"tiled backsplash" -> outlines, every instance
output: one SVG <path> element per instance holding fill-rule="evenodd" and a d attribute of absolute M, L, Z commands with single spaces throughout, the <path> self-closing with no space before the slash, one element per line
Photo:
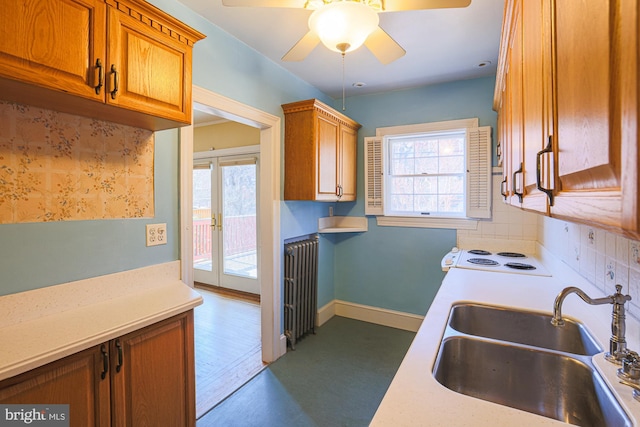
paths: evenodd
<path fill-rule="evenodd" d="M 635 317 L 640 319 L 640 242 L 623 237 L 591 226 L 578 224 L 547 217 L 539 216 L 538 221 L 538 242 L 554 255 L 558 257 L 579 274 L 607 294 L 615 293 L 615 285 L 620 284 L 623 288 L 623 292 L 631 295 L 632 299 L 628 306 L 628 311 Z"/>
<path fill-rule="evenodd" d="M 499 250 L 518 250 L 531 253 L 535 251 L 535 244 L 538 232 L 537 221 L 537 215 L 511 207 L 505 204 L 499 191 L 502 175 L 493 175 L 493 218 L 489 221 L 479 221 L 477 230 L 457 230 L 458 247 L 469 249 L 473 246 L 479 248 L 486 247 L 492 242 L 499 241 L 504 242 Z M 498 250 L 491 247 L 489 250 Z"/>
<path fill-rule="evenodd" d="M 0 224 L 51 221 L 154 217 L 154 135 L 151 131 L 0 100 Z"/>
<path fill-rule="evenodd" d="M 640 320 L 640 241 L 632 240 L 592 226 L 578 224 L 524 211 L 505 204 L 499 192 L 502 175 L 493 175 L 493 218 L 489 221 L 479 221 L 477 230 L 457 230 L 457 243 L 459 247 L 469 249 L 473 247 L 495 250 L 496 245 L 504 246 L 504 250 L 514 250 L 518 248 L 522 251 L 534 253 L 537 242 L 583 277 L 608 295 L 614 293 L 616 284 L 623 285 L 623 292 L 631 295 L 632 299 L 627 306 L 628 312 L 636 318 Z"/>

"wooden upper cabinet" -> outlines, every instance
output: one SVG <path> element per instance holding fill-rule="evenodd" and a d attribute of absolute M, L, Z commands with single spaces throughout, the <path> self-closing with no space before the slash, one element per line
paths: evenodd
<path fill-rule="evenodd" d="M 2 6 L 3 22 L 0 26 L 0 75 L 26 82 L 42 87 L 70 93 L 79 96 L 100 101 L 104 99 L 104 89 L 97 93 L 99 71 L 96 66 L 97 61 L 104 63 L 106 50 L 106 5 L 103 0 L 77 0 L 55 1 L 29 0 L 12 0 L 3 2 Z"/>
<path fill-rule="evenodd" d="M 640 236 L 640 225 L 638 203 L 639 178 L 638 129 L 638 56 L 638 2 L 633 0 L 603 1 L 511 0 L 506 3 L 504 24 L 494 103 L 494 108 L 499 114 L 500 132 L 505 142 L 503 166 L 508 178 L 523 164 L 523 208 L 543 212 L 555 217 L 591 224 L 634 237 Z M 521 92 L 515 81 L 520 66 L 522 76 Z M 520 12 L 522 26 L 517 18 Z M 522 43 L 514 43 L 519 37 Z"/>
<path fill-rule="evenodd" d="M 0 382 L 0 404 L 69 404 L 69 419 L 71 427 L 84 427 L 88 426 L 105 427 L 111 426 L 110 409 L 110 378 L 104 364 L 108 358 L 107 349 L 103 344 L 83 351 L 15 377 Z"/>
<path fill-rule="evenodd" d="M 537 155 L 547 146 L 552 132 L 549 128 L 550 124 L 548 117 L 551 113 L 547 101 L 551 94 L 550 89 L 551 67 L 551 52 L 548 40 L 548 16 L 549 10 L 545 5 L 549 0 L 527 0 L 521 2 L 522 12 L 522 77 L 523 125 L 522 129 L 524 182 L 523 208 L 548 213 L 547 195 L 538 189 L 538 165 L 541 173 L 543 168 L 542 162 L 550 161 L 549 156 Z M 546 188 L 549 184 L 548 179 L 540 175 L 541 187 Z"/>
<path fill-rule="evenodd" d="M 109 87 L 106 99 L 107 103 L 130 109 L 147 113 L 186 123 L 191 122 L 191 69 L 193 40 L 180 36 L 169 27 L 153 27 L 153 21 L 145 18 L 146 13 L 140 14 L 140 6 L 133 6 L 120 2 L 115 2 L 114 7 L 110 7 L 108 18 Z M 118 80 L 117 92 L 115 85 Z"/>
<path fill-rule="evenodd" d="M 285 183 L 284 196 L 285 200 L 342 201 L 356 201 L 357 143 L 357 131 L 361 126 L 346 116 L 315 99 L 282 105 L 285 116 Z"/>
<path fill-rule="evenodd" d="M 596 222 L 613 230 L 622 230 L 628 234 L 638 236 L 638 125 L 638 3 L 631 0 L 590 2 L 586 1 L 575 2 L 554 1 L 555 80 L 556 174 L 556 196 L 550 215 L 564 218 Z"/>
<path fill-rule="evenodd" d="M 346 126 L 341 126 L 340 151 L 340 160 L 341 164 L 339 169 L 341 173 L 340 181 L 342 188 L 342 195 L 340 199 L 352 201 L 356 200 L 357 192 L 357 132 L 354 128 Z"/>
<path fill-rule="evenodd" d="M 9 0 L 3 5 L 6 21 L 0 29 L 0 98 L 13 101 L 154 130 L 166 129 L 191 123 L 192 48 L 194 44 L 204 36 L 142 0 Z"/>

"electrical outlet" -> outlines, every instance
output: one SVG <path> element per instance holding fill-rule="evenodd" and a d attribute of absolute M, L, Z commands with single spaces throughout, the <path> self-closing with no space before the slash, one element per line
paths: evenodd
<path fill-rule="evenodd" d="M 166 223 L 160 224 L 146 224 L 146 246 L 153 246 L 166 244 L 167 240 Z"/>

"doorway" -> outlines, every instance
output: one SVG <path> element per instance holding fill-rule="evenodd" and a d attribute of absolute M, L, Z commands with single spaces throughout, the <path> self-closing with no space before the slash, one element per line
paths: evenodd
<path fill-rule="evenodd" d="M 195 282 L 256 295 L 260 294 L 257 263 L 258 256 L 257 233 L 257 225 L 259 173 L 259 146 L 240 149 L 228 149 L 205 152 L 194 153 L 193 176 L 193 262 Z M 232 155 L 240 151 L 245 153 Z"/>
<path fill-rule="evenodd" d="M 261 165 L 259 169 L 258 238 L 259 255 L 258 260 L 258 278 L 261 300 L 261 338 L 262 360 L 268 363 L 276 360 L 286 352 L 286 337 L 281 332 L 281 273 L 283 256 L 280 232 L 281 168 L 281 118 L 197 86 L 193 86 L 192 100 L 201 104 L 214 115 L 239 122 L 259 129 Z M 180 248 L 182 281 L 190 286 L 194 287 L 193 270 L 193 243 L 192 234 L 193 228 L 192 199 L 193 143 L 193 126 L 180 128 L 180 202 L 181 244 Z"/>

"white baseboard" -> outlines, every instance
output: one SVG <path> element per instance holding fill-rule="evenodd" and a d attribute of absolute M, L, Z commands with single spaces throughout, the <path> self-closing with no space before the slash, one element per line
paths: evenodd
<path fill-rule="evenodd" d="M 336 315 L 335 310 L 335 301 L 337 300 L 333 300 L 327 304 L 319 309 L 317 313 L 316 320 L 316 325 L 321 326 L 329 320 Z"/>
<path fill-rule="evenodd" d="M 280 349 L 280 353 L 278 357 L 282 356 L 282 355 L 286 354 L 287 350 L 287 340 L 286 335 L 282 334 L 281 333 L 280 340 L 280 345 L 279 343 Z"/>
<path fill-rule="evenodd" d="M 319 327 L 335 315 L 400 329 L 417 332 L 424 318 L 424 316 L 375 307 L 358 304 L 340 300 L 333 300 L 318 310 L 317 317 L 317 324 Z"/>

